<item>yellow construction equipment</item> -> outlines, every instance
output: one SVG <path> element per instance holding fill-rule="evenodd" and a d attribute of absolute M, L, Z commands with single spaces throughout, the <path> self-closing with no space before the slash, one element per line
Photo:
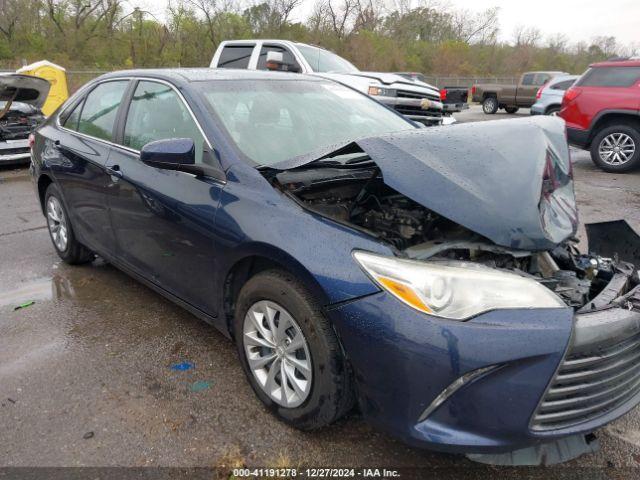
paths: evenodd
<path fill-rule="evenodd" d="M 50 82 L 51 86 L 47 99 L 42 108 L 42 112 L 47 116 L 54 112 L 69 96 L 67 84 L 66 69 L 62 67 L 46 60 L 42 60 L 31 64 L 18 69 L 16 73 L 31 75 L 45 79 Z"/>

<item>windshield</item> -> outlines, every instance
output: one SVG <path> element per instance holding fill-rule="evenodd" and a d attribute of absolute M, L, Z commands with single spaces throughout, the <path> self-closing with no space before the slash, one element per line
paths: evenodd
<path fill-rule="evenodd" d="M 233 140 L 244 154 L 259 165 L 271 165 L 330 145 L 347 143 L 359 138 L 415 128 L 411 123 L 366 96 L 341 85 L 327 81 L 277 80 L 234 80 L 203 82 L 198 84 L 209 109 L 218 116 Z"/>
<path fill-rule="evenodd" d="M 355 66 L 343 58 L 326 50 L 302 44 L 295 44 L 315 73 L 326 73 L 330 72 L 337 73 L 351 73 L 360 71 Z"/>

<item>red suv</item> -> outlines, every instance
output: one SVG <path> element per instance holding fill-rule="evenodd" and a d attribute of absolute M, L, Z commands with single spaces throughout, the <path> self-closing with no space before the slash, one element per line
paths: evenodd
<path fill-rule="evenodd" d="M 569 142 L 584 149 L 590 149 L 593 162 L 607 172 L 626 172 L 640 166 L 640 60 L 625 60 L 623 61 L 611 61 L 593 64 L 564 95 L 560 115 L 566 122 Z"/>

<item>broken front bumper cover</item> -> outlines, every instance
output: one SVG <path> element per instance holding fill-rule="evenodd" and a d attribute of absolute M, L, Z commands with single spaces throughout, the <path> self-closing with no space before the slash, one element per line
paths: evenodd
<path fill-rule="evenodd" d="M 18 139 L 16 140 L 12 140 L 0 141 L 0 165 L 6 164 L 27 163 L 30 161 L 30 151 L 28 139 Z"/>

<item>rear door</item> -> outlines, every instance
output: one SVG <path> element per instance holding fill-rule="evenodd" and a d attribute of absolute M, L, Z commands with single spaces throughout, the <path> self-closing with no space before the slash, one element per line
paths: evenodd
<path fill-rule="evenodd" d="M 523 75 L 521 84 L 518 86 L 516 96 L 516 104 L 520 106 L 529 106 L 535 103 L 535 97 L 538 90 L 544 84 L 551 78 L 549 74 L 533 73 L 527 73 Z"/>
<path fill-rule="evenodd" d="M 209 179 L 197 178 L 190 174 L 151 167 L 141 162 L 139 152 L 146 143 L 167 138 L 192 138 L 196 145 L 196 162 L 214 163 L 209 144 L 182 96 L 170 84 L 152 80 L 139 80 L 132 90 L 129 106 L 122 114 L 117 140 L 122 148 L 115 149 L 108 161 L 109 168 L 119 173 L 112 178 L 114 186 L 109 192 L 108 201 L 118 246 L 118 258 L 130 268 L 162 288 L 210 315 L 215 315 L 216 306 L 213 300 L 215 257 L 213 235 L 215 215 L 223 184 Z"/>
<path fill-rule="evenodd" d="M 225 44 L 215 59 L 214 57 L 211 67 L 216 68 L 224 68 L 245 69 L 249 68 L 251 59 L 255 46 L 253 43 L 249 44 L 241 43 L 243 44 Z"/>
<path fill-rule="evenodd" d="M 636 111 L 640 110 L 640 67 L 624 66 L 606 66 L 602 67 L 594 67 L 587 71 L 576 84 L 586 95 L 579 99 L 580 113 L 592 123 L 596 120 L 598 115 L 608 110 L 629 110 Z"/>
<path fill-rule="evenodd" d="M 111 184 L 110 177 L 106 171 L 106 164 L 111 150 L 116 120 L 129 80 L 110 80 L 98 84 L 84 97 L 64 113 L 59 119 L 60 124 L 49 148 L 43 150 L 43 159 L 51 168 L 56 181 L 62 188 L 62 194 L 76 234 L 81 242 L 98 253 L 112 253 L 115 248 L 115 241 L 108 214 L 106 203 L 106 194 Z"/>

